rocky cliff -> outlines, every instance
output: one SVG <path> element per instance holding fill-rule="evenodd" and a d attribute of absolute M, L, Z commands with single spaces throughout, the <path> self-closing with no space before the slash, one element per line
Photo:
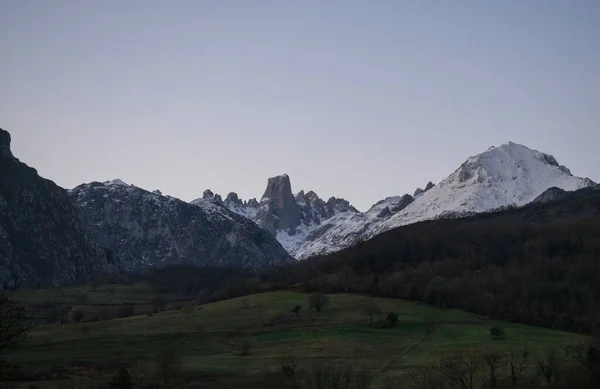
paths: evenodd
<path fill-rule="evenodd" d="M 89 235 L 77 209 L 70 200 L 67 191 L 38 175 L 36 170 L 21 162 L 13 156 L 10 148 L 11 138 L 9 133 L 0 128 L 0 283 L 0 287 L 18 282 L 19 287 L 52 286 L 85 282 L 115 271 L 115 258 L 110 252 L 99 247 Z"/>

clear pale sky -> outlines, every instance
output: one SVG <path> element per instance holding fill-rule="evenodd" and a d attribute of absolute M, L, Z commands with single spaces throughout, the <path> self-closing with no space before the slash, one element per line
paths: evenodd
<path fill-rule="evenodd" d="M 0 126 L 12 134 L 14 155 L 67 189 L 86 182 L 119 178 L 143 188 L 191 200 L 208 188 L 224 196 L 234 190 L 243 198 L 262 196 L 268 177 L 288 172 L 294 191 L 314 189 L 321 197 L 342 196 L 364 211 L 380 198 L 410 192 L 429 181 L 440 182 L 469 156 L 510 140 L 552 154 L 575 174 L 600 181 L 600 1 L 384 0 L 377 1 L 145 0 L 0 0 Z"/>

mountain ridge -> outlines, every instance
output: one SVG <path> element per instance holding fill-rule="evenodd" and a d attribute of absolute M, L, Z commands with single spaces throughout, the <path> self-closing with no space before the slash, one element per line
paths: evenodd
<path fill-rule="evenodd" d="M 306 193 L 302 190 L 294 196 L 295 204 L 290 202 L 291 188 L 289 176 L 284 174 L 269 179 L 261 202 L 244 202 L 235 196 L 236 202 L 226 200 L 223 204 L 231 210 L 252 220 L 272 232 L 291 255 L 298 259 L 329 253 L 352 245 L 398 226 L 431 219 L 466 216 L 491 210 L 524 205 L 532 201 L 549 187 L 557 187 L 569 191 L 595 185 L 591 179 L 573 176 L 568 168 L 559 164 L 554 156 L 509 141 L 499 146 L 491 146 L 484 152 L 468 157 L 453 173 L 437 184 L 428 181 L 424 189 L 417 188 L 412 195 L 392 196 L 378 202 L 364 212 L 359 212 L 346 201 L 332 197 L 332 204 L 344 204 L 338 212 L 322 212 L 321 217 L 307 222 L 305 206 L 322 200 L 312 191 Z M 299 223 L 297 216 L 293 216 L 293 227 L 279 228 L 274 220 L 281 216 L 282 209 L 296 215 L 296 211 L 287 209 L 285 203 L 294 209 L 300 205 L 302 215 Z M 278 199 L 280 203 L 275 207 L 270 206 L 278 192 L 269 188 L 271 182 L 282 182 L 285 187 L 286 200 Z"/>
<path fill-rule="evenodd" d="M 103 246 L 111 248 L 120 256 L 126 268 L 136 270 L 169 264 L 192 264 L 200 266 L 230 266 L 252 269 L 263 268 L 293 260 L 271 234 L 259 227 L 249 220 L 229 210 L 219 202 L 207 199 L 191 204 L 170 196 L 163 196 L 159 190 L 151 192 L 119 180 L 103 182 L 94 182 L 80 185 L 70 191 L 71 198 L 81 211 L 96 238 Z"/>

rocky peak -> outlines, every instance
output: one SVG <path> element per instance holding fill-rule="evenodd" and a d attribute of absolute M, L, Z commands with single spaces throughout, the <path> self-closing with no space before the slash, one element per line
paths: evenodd
<path fill-rule="evenodd" d="M 349 211 L 358 212 L 348 201 L 342 198 L 330 197 L 327 201 L 327 206 L 331 211 L 335 213 L 335 211 L 344 212 Z"/>
<path fill-rule="evenodd" d="M 297 227 L 301 222 L 301 213 L 292 193 L 290 180 L 287 174 L 279 175 L 268 179 L 267 187 L 260 202 L 264 205 L 258 215 L 262 226 L 272 232 L 274 232 L 279 229 L 287 229 Z"/>
<path fill-rule="evenodd" d="M 259 202 L 255 199 L 257 198 L 252 198 L 248 200 L 247 205 L 253 208 L 257 208 L 259 206 Z"/>
<path fill-rule="evenodd" d="M 435 186 L 431 181 L 429 181 L 426 186 L 425 189 L 417 188 L 414 193 L 413 196 L 414 198 L 418 197 L 429 190 Z"/>
<path fill-rule="evenodd" d="M 290 196 L 293 198 L 290 179 L 287 174 L 276 176 L 268 179 L 267 187 L 261 199 L 267 199 L 279 197 L 286 197 Z"/>
<path fill-rule="evenodd" d="M 210 200 L 214 198 L 214 194 L 210 189 L 206 189 L 203 193 L 202 199 Z"/>
<path fill-rule="evenodd" d="M 231 192 L 226 196 L 226 200 L 225 201 L 233 203 L 239 205 L 243 205 L 243 203 L 239 198 L 236 192 Z"/>
<path fill-rule="evenodd" d="M 10 149 L 11 139 L 10 133 L 0 128 L 0 159 L 10 159 L 14 158 Z"/>

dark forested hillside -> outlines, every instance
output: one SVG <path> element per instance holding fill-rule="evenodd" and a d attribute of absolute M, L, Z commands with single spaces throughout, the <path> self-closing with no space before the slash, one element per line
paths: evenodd
<path fill-rule="evenodd" d="M 382 296 L 423 300 L 444 307 L 460 307 L 497 318 L 568 330 L 591 331 L 600 317 L 600 190 L 586 189 L 573 194 L 564 200 L 545 204 L 535 204 L 519 209 L 493 213 L 465 219 L 431 221 L 403 227 L 387 232 L 357 246 L 325 257 L 311 260 L 306 266 L 313 269 L 320 282 L 328 289 L 367 292 Z"/>

